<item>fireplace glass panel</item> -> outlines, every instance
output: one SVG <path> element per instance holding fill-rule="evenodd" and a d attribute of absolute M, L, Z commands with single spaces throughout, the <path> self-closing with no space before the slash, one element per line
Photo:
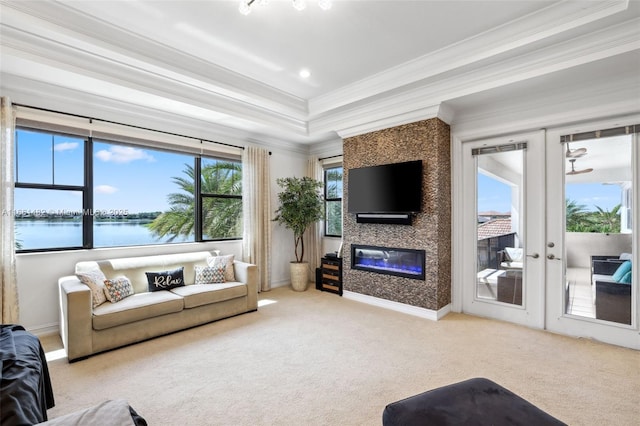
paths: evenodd
<path fill-rule="evenodd" d="M 421 280 L 425 280 L 425 250 L 420 250 L 358 245 L 352 245 L 351 265 L 352 269 L 364 270 L 377 273 L 404 277 Z"/>

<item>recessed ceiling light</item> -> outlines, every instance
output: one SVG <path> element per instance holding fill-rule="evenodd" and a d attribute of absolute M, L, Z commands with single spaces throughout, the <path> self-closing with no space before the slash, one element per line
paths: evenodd
<path fill-rule="evenodd" d="M 309 78 L 311 74 L 310 70 L 306 69 L 303 69 L 299 71 L 299 76 L 304 79 L 305 79 Z"/>

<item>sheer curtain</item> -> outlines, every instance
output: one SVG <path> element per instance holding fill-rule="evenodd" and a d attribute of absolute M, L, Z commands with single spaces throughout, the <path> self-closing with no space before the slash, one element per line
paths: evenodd
<path fill-rule="evenodd" d="M 270 172 L 269 152 L 262 148 L 250 146 L 244 149 L 242 160 L 243 166 L 243 261 L 258 265 L 259 285 L 259 291 L 267 291 L 271 289 L 270 277 L 271 235 L 272 225 L 271 221 Z"/>
<path fill-rule="evenodd" d="M 0 218 L 1 222 L 0 231 L 0 296 L 1 320 L 3 324 L 19 323 L 19 309 L 16 276 L 14 218 L 14 156 L 15 114 L 10 99 L 6 97 L 1 97 L 1 125 L 0 167 L 2 171 L 0 193 Z"/>
<path fill-rule="evenodd" d="M 315 282 L 315 270 L 320 264 L 320 260 L 322 256 L 322 232 L 323 222 L 319 221 L 308 228 L 305 232 L 305 236 L 306 246 L 309 254 L 308 258 L 309 266 L 309 277 L 311 282 Z M 321 163 L 317 157 L 314 156 L 308 159 L 306 174 L 309 177 L 317 180 L 323 183 L 323 169 Z"/>

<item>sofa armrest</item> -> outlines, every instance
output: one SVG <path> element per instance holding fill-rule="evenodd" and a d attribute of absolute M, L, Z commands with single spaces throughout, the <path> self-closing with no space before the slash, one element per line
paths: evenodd
<path fill-rule="evenodd" d="M 626 296 L 630 298 L 631 294 L 631 285 L 626 283 L 620 283 L 613 281 L 607 281 L 595 280 L 596 290 L 596 299 L 599 295 L 604 294 Z"/>
<path fill-rule="evenodd" d="M 256 265 L 235 260 L 234 263 L 234 272 L 237 281 L 247 285 L 248 303 L 248 310 L 257 310 L 258 280 L 258 270 Z"/>
<path fill-rule="evenodd" d="M 84 284 L 74 276 L 66 276 L 59 279 L 60 332 L 63 343 L 67 353 L 68 360 L 70 361 L 90 355 L 92 351 L 92 306 L 91 291 L 89 287 Z"/>
<path fill-rule="evenodd" d="M 593 274 L 604 275 L 613 275 L 619 267 L 624 261 L 616 259 L 609 259 L 605 260 L 593 260 Z"/>

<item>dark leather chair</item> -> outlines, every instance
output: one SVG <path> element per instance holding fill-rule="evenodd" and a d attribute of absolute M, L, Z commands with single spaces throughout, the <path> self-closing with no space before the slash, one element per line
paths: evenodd
<path fill-rule="evenodd" d="M 387 405 L 383 412 L 382 426 L 419 426 L 436 425 L 440 426 L 455 425 L 495 426 L 510 425 L 534 425 L 538 426 L 567 425 L 564 423 L 507 389 L 486 378 L 474 378 L 468 380 L 434 389 Z"/>

